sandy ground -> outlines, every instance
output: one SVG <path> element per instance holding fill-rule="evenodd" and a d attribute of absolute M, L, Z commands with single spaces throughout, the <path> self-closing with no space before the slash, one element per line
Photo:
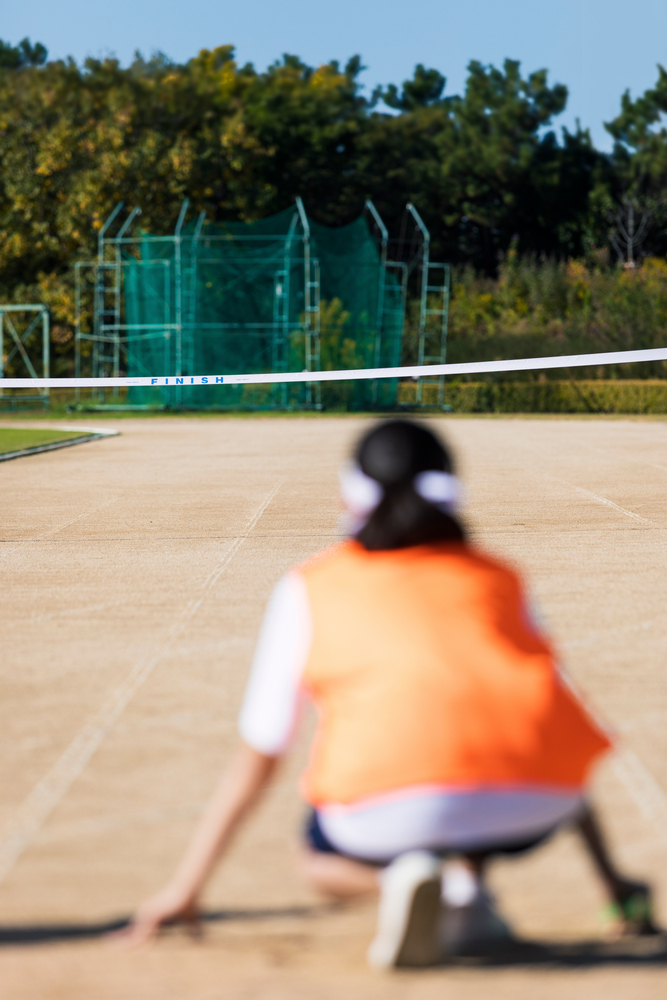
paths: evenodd
<path fill-rule="evenodd" d="M 114 950 L 98 935 L 101 928 L 124 915 L 167 877 L 235 740 L 235 718 L 263 606 L 274 583 L 287 567 L 336 540 L 336 467 L 365 422 L 322 417 L 298 419 L 152 419 L 119 421 L 121 436 L 4 464 L 0 469 L 2 582 L 0 692 L 0 995 L 3 1000 L 244 1000 L 455 997 L 459 1000 L 663 998 L 667 993 L 667 950 L 663 940 L 611 945 L 600 922 L 601 891 L 577 842 L 566 832 L 531 857 L 496 864 L 492 877 L 503 911 L 534 945 L 502 960 L 382 977 L 367 971 L 363 955 L 373 929 L 373 906 L 336 909 L 323 905 L 292 875 L 291 852 L 303 809 L 294 793 L 305 737 L 209 888 L 206 938 L 200 944 L 172 931 L 153 946 L 130 953 Z M 663 921 L 667 921 L 667 727 L 665 565 L 667 514 L 667 421 L 447 419 L 437 422 L 457 450 L 468 490 L 467 517 L 480 543 L 522 565 L 576 682 L 621 736 L 621 749 L 598 770 L 595 791 L 620 859 L 630 873 L 655 879 Z"/>

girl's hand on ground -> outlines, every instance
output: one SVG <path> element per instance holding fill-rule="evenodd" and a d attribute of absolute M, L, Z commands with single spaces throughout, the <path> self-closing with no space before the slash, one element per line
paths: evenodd
<path fill-rule="evenodd" d="M 128 926 L 109 936 L 113 942 L 124 947 L 134 947 L 144 944 L 155 937 L 162 926 L 179 922 L 184 924 L 193 937 L 199 937 L 201 932 L 196 901 L 190 897 L 184 897 L 181 891 L 168 886 L 140 905 Z"/>

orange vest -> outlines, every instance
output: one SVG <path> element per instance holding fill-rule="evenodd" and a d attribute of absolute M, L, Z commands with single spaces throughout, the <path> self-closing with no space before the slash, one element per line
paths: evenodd
<path fill-rule="evenodd" d="M 520 581 L 508 567 L 461 544 L 444 543 L 392 551 L 370 552 L 354 541 L 325 552 L 300 568 L 307 588 L 313 624 L 313 641 L 304 677 L 305 686 L 319 711 L 319 725 L 302 788 L 310 803 L 350 802 L 414 785 L 432 784 L 465 788 L 534 786 L 576 790 L 583 785 L 592 761 L 611 744 L 559 676 L 550 647 L 527 623 Z"/>

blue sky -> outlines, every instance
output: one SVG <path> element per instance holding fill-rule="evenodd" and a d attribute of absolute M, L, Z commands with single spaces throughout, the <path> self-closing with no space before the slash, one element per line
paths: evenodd
<path fill-rule="evenodd" d="M 418 61 L 437 68 L 447 77 L 446 93 L 458 93 L 464 85 L 466 64 L 472 59 L 501 66 L 504 57 L 519 59 L 525 72 L 544 67 L 550 70 L 550 80 L 565 83 L 571 92 L 567 110 L 555 123 L 572 127 L 577 116 L 602 149 L 611 145 L 602 123 L 617 114 L 621 93 L 629 88 L 634 97 L 655 83 L 657 62 L 667 66 L 667 0 L 561 0 L 557 4 L 525 0 L 423 0 L 419 3 L 394 0 L 181 0 L 59 0 L 22 0 L 18 4 L 4 0 L 0 37 L 14 43 L 27 36 L 46 45 L 52 58 L 71 55 L 79 62 L 89 55 L 116 54 L 125 65 L 137 49 L 148 55 L 159 49 L 176 61 L 185 61 L 200 49 L 234 43 L 239 61 L 251 61 L 260 70 L 285 52 L 296 54 L 311 65 L 336 59 L 342 62 L 358 52 L 368 68 L 362 78 L 369 90 L 377 83 L 400 82 L 409 76 Z"/>

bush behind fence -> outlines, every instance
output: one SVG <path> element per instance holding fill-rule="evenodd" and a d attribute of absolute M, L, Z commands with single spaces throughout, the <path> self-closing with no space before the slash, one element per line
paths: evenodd
<path fill-rule="evenodd" d="M 530 382 L 506 381 L 484 382 L 452 382 L 446 385 L 445 400 L 454 413 L 525 413 L 667 414 L 667 380 L 624 380 L 581 380 Z M 415 404 L 416 388 L 415 382 L 402 382 L 399 391 L 399 405 L 409 406 Z M 425 405 L 436 406 L 436 387 L 425 385 L 423 391 Z"/>

